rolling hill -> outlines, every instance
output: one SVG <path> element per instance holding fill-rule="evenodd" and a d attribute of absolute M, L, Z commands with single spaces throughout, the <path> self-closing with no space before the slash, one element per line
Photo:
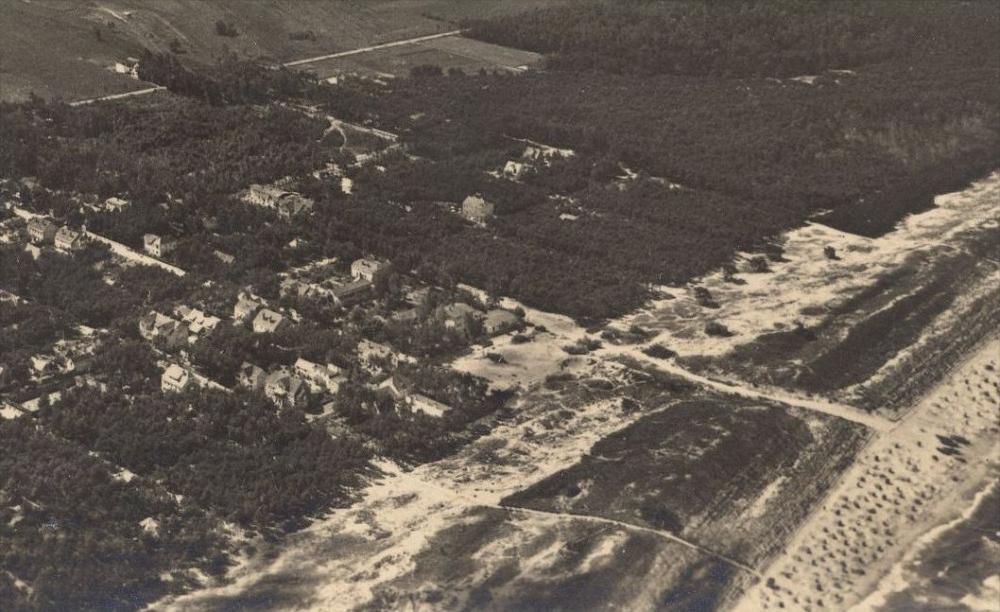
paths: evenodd
<path fill-rule="evenodd" d="M 138 55 L 143 48 L 165 52 L 172 44 L 188 59 L 208 61 L 227 47 L 243 56 L 272 61 L 286 61 L 454 29 L 456 21 L 466 17 L 519 11 L 535 4 L 524 0 L 487 0 L 480 2 L 450 2 L 443 0 L 340 0 L 333 2 L 314 0 L 277 0 L 266 2 L 235 0 L 0 0 L 0 101 L 25 100 L 32 92 L 44 98 L 77 99 L 143 88 L 143 84 L 107 69 L 115 63 Z M 219 35 L 215 28 L 219 20 L 233 29 L 234 36 Z"/>

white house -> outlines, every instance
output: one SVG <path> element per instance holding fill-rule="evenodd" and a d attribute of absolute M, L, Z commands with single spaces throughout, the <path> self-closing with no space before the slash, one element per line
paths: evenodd
<path fill-rule="evenodd" d="M 65 251 L 73 251 L 81 249 L 84 244 L 84 239 L 82 233 L 67 227 L 62 227 L 56 233 L 54 237 L 54 243 L 56 248 Z"/>
<path fill-rule="evenodd" d="M 176 241 L 169 237 L 162 237 L 155 234 L 144 234 L 144 249 L 146 253 L 154 257 L 160 258 L 172 252 L 176 247 Z"/>
<path fill-rule="evenodd" d="M 255 333 L 275 333 L 279 331 L 281 327 L 287 323 L 287 321 L 284 316 L 270 309 L 264 308 L 258 312 L 252 323 L 252 328 Z"/>
<path fill-rule="evenodd" d="M 297 376 L 305 380 L 315 392 L 324 390 L 330 393 L 337 393 L 341 382 L 345 379 L 340 369 L 336 366 L 332 364 L 322 365 L 300 358 L 295 363 L 293 368 Z"/>
<path fill-rule="evenodd" d="M 165 392 L 179 392 L 184 390 L 191 383 L 191 377 L 189 372 L 177 364 L 170 364 L 163 373 L 161 377 L 161 390 Z"/>
<path fill-rule="evenodd" d="M 40 217 L 34 217 L 27 223 L 27 229 L 29 240 L 34 243 L 52 243 L 58 231 L 57 226 L 47 219 Z"/>
<path fill-rule="evenodd" d="M 462 204 L 462 208 L 461 213 L 463 217 L 470 221 L 477 223 L 484 223 L 495 214 L 495 205 L 485 199 L 481 195 L 477 194 L 466 197 Z"/>
<path fill-rule="evenodd" d="M 362 279 L 373 282 L 377 276 L 387 271 L 389 267 L 389 263 L 385 261 L 374 258 L 363 258 L 354 261 L 351 266 L 351 274 L 356 279 Z"/>
<path fill-rule="evenodd" d="M 103 208 L 107 211 L 114 212 L 119 212 L 124 210 L 129 207 L 130 203 L 124 199 L 116 197 L 111 197 L 105 200 Z"/>
<path fill-rule="evenodd" d="M 238 296 L 233 312 L 233 320 L 241 322 L 253 316 L 258 310 L 267 306 L 267 300 L 247 291 L 241 291 Z"/>

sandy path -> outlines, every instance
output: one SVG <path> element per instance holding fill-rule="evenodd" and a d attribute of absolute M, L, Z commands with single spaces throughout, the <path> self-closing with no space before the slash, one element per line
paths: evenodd
<path fill-rule="evenodd" d="M 627 531 L 639 531 L 653 534 L 710 557 L 717 559 L 738 569 L 752 574 L 757 577 L 761 577 L 756 569 L 726 555 L 716 552 L 677 536 L 671 532 L 642 526 L 617 520 L 592 515 L 547 511 L 514 506 L 497 506 L 517 514 L 553 516 L 599 523 L 621 528 Z"/>
<path fill-rule="evenodd" d="M 860 602 L 926 532 L 951 520 L 964 511 L 972 494 L 996 478 L 1000 455 L 998 419 L 1000 415 L 1000 338 L 989 339 L 967 362 L 929 392 L 898 426 L 875 439 L 861 454 L 828 497 L 799 530 L 780 557 L 765 572 L 765 579 L 752 589 L 735 608 L 740 611 L 845 609 Z"/>
<path fill-rule="evenodd" d="M 607 349 L 612 355 L 616 354 L 640 361 L 656 369 L 667 372 L 702 386 L 710 388 L 725 394 L 732 394 L 751 399 L 777 402 L 836 417 L 860 424 L 879 432 L 887 432 L 897 425 L 886 418 L 846 405 L 820 399 L 805 398 L 791 393 L 775 389 L 764 390 L 759 387 L 748 387 L 725 382 L 705 377 L 689 371 L 673 362 L 650 358 L 635 348 L 626 352 L 620 346 Z"/>

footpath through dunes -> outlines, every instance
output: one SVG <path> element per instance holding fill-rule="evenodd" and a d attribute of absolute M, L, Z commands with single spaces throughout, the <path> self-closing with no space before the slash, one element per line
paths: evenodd
<path fill-rule="evenodd" d="M 862 425 L 880 433 L 886 432 L 895 426 L 894 422 L 877 414 L 873 414 L 852 406 L 818 398 L 807 398 L 779 389 L 770 389 L 722 381 L 697 374 L 686 369 L 673 362 L 650 358 L 639 351 L 631 351 L 624 353 L 618 348 L 606 349 L 612 356 L 629 360 L 636 360 L 652 368 L 657 369 L 719 392 L 756 400 L 760 400 L 783 404 L 821 413 Z"/>
<path fill-rule="evenodd" d="M 931 390 L 896 428 L 878 437 L 864 450 L 834 490 L 765 573 L 766 579 L 753 588 L 736 608 L 741 611 L 847 609 L 865 597 L 926 532 L 953 519 L 972 505 L 971 496 L 987 487 L 1000 476 L 1000 339 L 991 338 L 967 361 Z"/>

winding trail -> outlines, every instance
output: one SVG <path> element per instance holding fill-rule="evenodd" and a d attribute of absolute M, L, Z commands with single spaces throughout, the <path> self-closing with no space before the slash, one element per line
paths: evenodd
<path fill-rule="evenodd" d="M 551 516 L 605 524 L 625 529 L 653 534 L 703 554 L 717 559 L 736 568 L 749 573 L 758 578 L 763 576 L 754 568 L 733 558 L 706 548 L 667 531 L 638 525 L 617 520 L 591 515 L 555 512 L 514 506 L 498 505 L 499 506 L 488 506 L 513 512 L 534 515 Z"/>

